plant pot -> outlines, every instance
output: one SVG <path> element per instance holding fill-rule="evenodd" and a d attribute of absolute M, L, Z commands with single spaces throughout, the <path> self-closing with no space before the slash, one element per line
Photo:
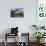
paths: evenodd
<path fill-rule="evenodd" d="M 36 41 L 40 44 L 43 43 L 45 39 L 39 39 Z"/>
<path fill-rule="evenodd" d="M 44 43 L 44 40 L 46 39 L 40 39 L 40 43 Z"/>

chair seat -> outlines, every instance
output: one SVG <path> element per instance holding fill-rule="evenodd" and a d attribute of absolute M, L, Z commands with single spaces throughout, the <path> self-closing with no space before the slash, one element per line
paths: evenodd
<path fill-rule="evenodd" d="M 13 34 L 9 33 L 5 34 L 8 36 L 17 36 L 17 33 Z"/>

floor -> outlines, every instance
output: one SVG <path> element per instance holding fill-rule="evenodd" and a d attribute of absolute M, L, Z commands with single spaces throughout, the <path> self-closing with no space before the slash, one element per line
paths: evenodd
<path fill-rule="evenodd" d="M 15 43 L 8 43 L 8 45 L 6 46 L 15 46 Z M 30 43 L 31 45 L 29 46 L 37 46 L 37 43 L 32 43 L 34 42 Z M 2 44 L 0 41 L 0 46 L 4 46 L 4 45 L 3 41 Z M 40 46 L 46 46 L 46 43 L 43 43 L 45 44 Z M 20 46 L 24 46 L 26 45 L 22 45 Z"/>

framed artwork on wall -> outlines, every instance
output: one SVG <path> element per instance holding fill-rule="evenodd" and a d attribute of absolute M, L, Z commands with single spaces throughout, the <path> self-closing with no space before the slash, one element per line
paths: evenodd
<path fill-rule="evenodd" d="M 11 10 L 11 17 L 24 17 L 24 8 L 14 8 L 12 9 Z"/>
<path fill-rule="evenodd" d="M 37 0 L 36 9 L 37 9 L 36 18 L 36 24 L 38 25 L 40 25 L 43 26 L 41 25 L 45 26 L 46 24 L 46 0 Z"/>
<path fill-rule="evenodd" d="M 46 0 L 37 0 L 37 14 L 40 18 L 43 17 L 43 18 L 46 17 Z"/>

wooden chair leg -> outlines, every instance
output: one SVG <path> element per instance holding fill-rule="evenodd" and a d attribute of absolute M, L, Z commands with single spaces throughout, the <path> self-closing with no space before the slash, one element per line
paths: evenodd
<path fill-rule="evenodd" d="M 7 46 L 7 42 L 5 40 L 5 46 Z"/>
<path fill-rule="evenodd" d="M 5 35 L 5 40 L 4 43 L 5 41 L 5 46 L 7 46 L 7 32 Z"/>
<path fill-rule="evenodd" d="M 18 46 L 18 33 L 16 39 L 16 41 L 17 39 L 16 44 L 15 46 Z"/>
<path fill-rule="evenodd" d="M 18 46 L 18 33 L 17 35 L 17 46 Z"/>

